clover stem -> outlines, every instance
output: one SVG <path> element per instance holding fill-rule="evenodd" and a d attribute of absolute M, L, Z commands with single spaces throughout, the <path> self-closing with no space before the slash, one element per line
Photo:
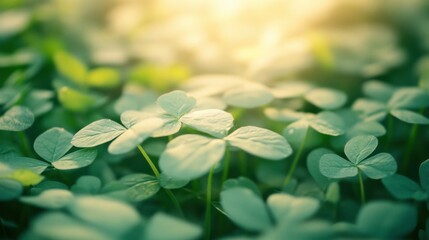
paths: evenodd
<path fill-rule="evenodd" d="M 389 147 L 390 143 L 392 139 L 393 128 L 394 120 L 393 116 L 389 114 L 389 116 L 387 118 L 387 132 L 385 146 L 386 151 Z"/>
<path fill-rule="evenodd" d="M 160 175 L 159 171 L 158 170 L 146 152 L 141 145 L 137 145 L 138 148 L 141 153 L 151 168 L 155 176 L 159 179 Z M 171 190 L 167 189 L 164 189 L 166 193 L 169 197 L 173 203 L 178 213 L 182 216 L 184 215 L 180 205 L 177 199 Z"/>
<path fill-rule="evenodd" d="M 358 176 L 360 189 L 360 193 L 361 201 L 362 205 L 365 204 L 365 192 L 364 187 L 362 174 L 360 169 L 358 169 Z"/>
<path fill-rule="evenodd" d="M 205 239 L 210 239 L 211 231 L 211 208 L 212 188 L 212 181 L 214 173 L 214 166 L 212 166 L 209 173 L 207 183 L 206 202 L 205 221 Z"/>
<path fill-rule="evenodd" d="M 290 169 L 283 183 L 283 187 L 287 185 L 289 183 L 293 176 L 295 170 L 298 164 L 300 157 L 302 154 L 303 150 L 304 150 L 308 135 L 308 129 L 307 129 L 303 140 L 300 145 L 298 150 L 294 158 Z"/>
<path fill-rule="evenodd" d="M 225 152 L 224 162 L 224 166 L 222 176 L 222 182 L 221 180 L 222 184 L 227 179 L 229 170 L 230 160 L 230 153 L 228 147 L 226 147 Z"/>
<path fill-rule="evenodd" d="M 169 135 L 168 137 L 168 141 L 169 143 L 172 139 L 173 141 L 173 135 Z"/>
<path fill-rule="evenodd" d="M 26 135 L 24 131 L 19 131 L 18 134 L 20 140 L 22 144 L 21 146 L 23 151 L 26 156 L 30 156 L 31 155 L 31 151 L 27 136 Z"/>
<path fill-rule="evenodd" d="M 417 136 L 419 124 L 413 124 L 408 140 L 407 146 L 405 151 L 403 165 L 403 171 L 406 172 L 407 172 L 410 162 L 410 158 L 414 147 Z"/>

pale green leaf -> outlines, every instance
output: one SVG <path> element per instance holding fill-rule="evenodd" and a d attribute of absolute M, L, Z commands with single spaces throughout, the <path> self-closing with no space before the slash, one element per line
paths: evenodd
<path fill-rule="evenodd" d="M 361 114 L 365 121 L 382 121 L 386 116 L 388 111 L 385 103 L 373 100 L 365 99 L 360 98 L 355 101 L 352 107 L 353 110 L 356 111 Z"/>
<path fill-rule="evenodd" d="M 396 172 L 397 168 L 397 164 L 395 160 L 390 154 L 386 153 L 380 153 L 378 154 L 373 156 L 360 162 L 358 166 L 360 170 L 364 173 L 370 178 L 375 179 L 379 179 L 392 175 Z"/>
<path fill-rule="evenodd" d="M 221 206 L 231 220 L 240 227 L 250 231 L 263 231 L 269 229 L 272 225 L 269 215 L 268 211 L 262 199 L 251 190 L 244 188 L 237 187 L 225 190 L 221 192 L 220 197 Z"/>
<path fill-rule="evenodd" d="M 239 88 L 235 88 L 228 91 L 223 95 L 223 99 L 228 105 L 237 107 L 246 108 L 254 108 L 262 106 L 272 101 L 273 97 L 270 91 L 265 87 L 261 85 L 252 85 L 251 86 L 247 85 Z"/>
<path fill-rule="evenodd" d="M 310 84 L 305 82 L 299 81 L 290 81 L 288 82 L 281 82 L 283 83 L 277 85 L 272 88 L 272 94 L 273 94 L 275 98 L 279 98 L 283 99 L 288 98 L 294 98 L 302 96 L 308 92 L 314 87 Z"/>
<path fill-rule="evenodd" d="M 171 115 L 165 114 L 163 114 L 158 116 L 163 122 L 163 124 L 160 128 L 155 130 L 152 134 L 152 137 L 160 137 L 173 135 L 179 131 L 182 125 L 182 123 L 175 117 Z"/>
<path fill-rule="evenodd" d="M 15 106 L 6 111 L 3 116 L 0 116 L 0 130 L 11 131 L 22 131 L 32 126 L 32 125 L 34 121 L 34 116 L 33 114 L 28 108 L 20 106 Z"/>
<path fill-rule="evenodd" d="M 71 141 L 73 135 L 66 130 L 62 128 L 56 128 L 56 127 L 48 130 L 43 133 L 36 138 L 34 142 L 34 149 L 39 156 L 48 161 L 52 162 L 59 159 L 65 154 L 72 148 Z"/>
<path fill-rule="evenodd" d="M 336 114 L 331 112 L 322 112 L 313 117 L 309 118 L 308 121 L 310 126 L 315 130 L 320 133 L 327 135 L 333 136 L 337 136 L 341 135 L 345 133 L 345 128 L 343 120 Z"/>
<path fill-rule="evenodd" d="M 386 102 L 390 99 L 394 92 L 394 88 L 390 85 L 380 81 L 374 80 L 370 81 L 368 81 L 363 84 L 362 89 L 363 93 L 367 96 L 371 98 L 382 102 Z"/>
<path fill-rule="evenodd" d="M 93 147 L 110 141 L 118 136 L 123 133 L 126 129 L 121 125 L 111 120 L 107 119 L 101 119 L 90 124 L 83 128 L 74 135 L 71 142 L 74 146 L 79 147 Z"/>
<path fill-rule="evenodd" d="M 150 220 L 147 225 L 145 233 L 145 239 L 150 240 L 167 240 L 165 239 L 174 240 L 190 240 L 199 238 L 202 234 L 202 228 L 199 226 L 185 221 L 178 218 L 167 215 L 163 213 L 156 213 Z"/>
<path fill-rule="evenodd" d="M 362 136 L 357 136 L 353 138 L 347 142 L 344 148 L 344 151 L 349 160 L 355 164 L 357 164 L 369 156 L 375 150 L 378 145 L 378 140 L 376 137 L 369 135 L 360 135 Z"/>
<path fill-rule="evenodd" d="M 292 123 L 287 126 L 283 132 L 283 134 L 287 140 L 291 143 L 293 147 L 298 148 L 308 133 L 309 129 L 309 122 L 305 119 L 303 119 Z"/>
<path fill-rule="evenodd" d="M 233 124 L 233 118 L 231 114 L 221 110 L 213 109 L 204 110 L 196 111 L 186 114 L 180 118 L 181 122 L 195 129 L 219 138 L 225 137 L 230 129 L 232 128 Z"/>
<path fill-rule="evenodd" d="M 303 112 L 298 112 L 287 108 L 283 109 L 271 108 L 267 108 L 263 110 L 265 114 L 269 119 L 276 121 L 287 122 L 294 122 L 310 116 L 311 116 L 311 114 Z"/>
<path fill-rule="evenodd" d="M 350 137 L 354 137 L 360 135 L 372 135 L 377 137 L 382 136 L 386 134 L 386 130 L 384 126 L 380 123 L 375 121 L 368 121 L 364 122 L 359 122 L 354 125 L 348 130 L 347 135 Z"/>
<path fill-rule="evenodd" d="M 344 178 L 356 176 L 358 174 L 358 170 L 356 166 L 354 165 L 349 161 L 335 154 L 326 154 L 321 157 L 319 164 L 320 168 L 320 172 L 325 176 L 329 178 Z"/>
<path fill-rule="evenodd" d="M 122 124 L 127 128 L 131 128 L 132 126 L 145 119 L 150 118 L 155 116 L 157 114 L 154 114 L 147 112 L 131 110 L 130 110 L 123 112 L 120 116 Z"/>
<path fill-rule="evenodd" d="M 16 198 L 22 195 L 23 189 L 22 184 L 17 181 L 13 179 L 4 178 L 0 178 L 0 201 L 8 201 Z"/>
<path fill-rule="evenodd" d="M 238 129 L 226 137 L 225 140 L 231 145 L 239 148 L 251 154 L 264 158 L 271 160 L 280 160 L 285 158 L 292 154 L 292 148 L 283 136 L 269 130 L 257 127 L 251 126 L 246 126 Z"/>
<path fill-rule="evenodd" d="M 179 179 L 173 178 L 163 173 L 161 173 L 159 178 L 159 182 L 161 187 L 167 189 L 176 189 L 181 188 L 188 184 L 190 180 L 186 179 Z"/>
<path fill-rule="evenodd" d="M 125 176 L 118 181 L 112 181 L 105 185 L 102 191 L 106 196 L 112 197 L 131 202 L 139 202 L 147 199 L 155 195 L 160 189 L 160 185 L 158 179 L 150 175 L 137 173 L 135 174 L 130 174 Z"/>
<path fill-rule="evenodd" d="M 166 149 L 160 158 L 159 164 L 162 171 L 169 176 L 181 179 L 194 179 L 201 176 L 209 171 L 211 167 L 220 161 L 224 155 L 226 144 L 224 140 L 214 139 L 198 135 L 190 134 L 187 135 L 183 135 L 176 138 L 169 142 Z"/>
<path fill-rule="evenodd" d="M 311 90 L 307 93 L 304 96 L 307 101 L 318 107 L 322 109 L 329 110 L 337 109 L 341 107 L 346 103 L 347 99 L 347 95 L 343 92 L 338 90 L 327 88 L 316 88 Z"/>
<path fill-rule="evenodd" d="M 268 206 L 271 211 L 277 222 L 289 221 L 298 222 L 308 219 L 316 213 L 320 206 L 319 202 L 315 199 L 307 197 L 295 197 L 291 195 L 284 193 L 276 193 L 278 194 L 273 194 L 268 197 L 267 202 Z"/>
<path fill-rule="evenodd" d="M 393 239 L 400 238 L 411 232 L 416 227 L 417 221 L 417 212 L 414 206 L 401 203 L 395 203 L 384 201 L 373 201 L 363 206 L 358 215 L 356 222 L 357 227 L 362 231 L 367 233 L 371 236 L 387 239 Z"/>
<path fill-rule="evenodd" d="M 400 120 L 407 123 L 414 124 L 429 124 L 429 118 L 427 118 L 424 116 L 418 113 L 412 111 L 401 109 L 394 109 L 390 111 L 391 114 Z"/>
<path fill-rule="evenodd" d="M 81 149 L 74 152 L 68 154 L 53 162 L 52 161 L 52 165 L 57 169 L 62 170 L 68 170 L 82 168 L 87 166 L 91 164 L 95 159 L 97 155 L 97 150 L 95 149 Z"/>
<path fill-rule="evenodd" d="M 392 109 L 398 108 L 415 109 L 423 108 L 429 106 L 429 94 L 421 89 L 414 87 L 411 87 L 407 88 L 402 88 L 396 91 L 391 98 L 388 103 L 388 106 Z"/>
<path fill-rule="evenodd" d="M 74 196 L 70 191 L 61 189 L 51 189 L 43 191 L 43 192 L 36 196 L 31 196 L 21 197 L 19 201 L 42 208 L 49 209 L 60 209 L 65 207 L 70 204 L 73 200 Z"/>
<path fill-rule="evenodd" d="M 141 220 L 139 213 L 131 206 L 125 203 L 101 197 L 83 196 L 79 196 L 69 205 L 68 209 L 73 215 L 87 223 L 94 225 L 108 233 L 113 234 L 113 236 L 119 236 L 127 232 L 138 224 Z"/>
<path fill-rule="evenodd" d="M 157 103 L 163 110 L 177 118 L 179 118 L 184 114 L 189 112 L 193 109 L 196 104 L 196 102 L 195 98 L 188 96 L 185 92 L 178 90 L 176 90 L 162 95 L 157 99 Z"/>

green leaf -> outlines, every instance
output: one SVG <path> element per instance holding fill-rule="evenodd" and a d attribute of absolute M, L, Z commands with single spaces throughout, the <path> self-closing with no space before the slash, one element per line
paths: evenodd
<path fill-rule="evenodd" d="M 60 209 L 65 207 L 70 204 L 73 200 L 74 196 L 71 192 L 67 190 L 57 189 L 50 189 L 44 191 L 40 194 L 36 196 L 33 196 L 21 197 L 20 200 L 22 202 L 42 208 L 49 209 Z"/>
<path fill-rule="evenodd" d="M 338 90 L 326 88 L 316 88 L 311 90 L 307 93 L 304 96 L 307 101 L 318 107 L 322 109 L 329 110 L 337 109 L 341 107 L 346 103 L 347 99 L 347 95 L 343 92 Z"/>
<path fill-rule="evenodd" d="M 386 188 L 395 198 L 403 200 L 404 199 L 413 199 L 413 198 L 416 194 L 417 193 L 421 191 L 421 189 L 416 182 L 415 182 L 407 177 L 400 175 L 395 174 L 393 175 L 382 179 L 382 182 Z"/>
<path fill-rule="evenodd" d="M 225 141 L 217 139 L 208 138 L 200 135 L 189 134 L 187 135 L 183 135 L 176 138 L 169 142 L 166 149 L 161 156 L 159 162 L 161 170 L 170 176 L 180 179 L 194 179 L 201 176 L 209 171 L 211 167 L 220 161 L 224 154 L 226 145 Z"/>
<path fill-rule="evenodd" d="M 320 170 L 320 160 L 323 155 L 327 154 L 331 154 L 334 153 L 330 150 L 323 148 L 319 148 L 310 152 L 307 157 L 307 168 L 310 174 L 318 185 L 319 185 L 322 190 L 326 190 L 326 189 L 331 182 L 331 180 L 322 174 Z"/>
<path fill-rule="evenodd" d="M 400 120 L 407 123 L 414 124 L 429 124 L 429 119 L 422 115 L 418 113 L 416 113 L 412 111 L 401 109 L 394 109 L 390 111 L 391 114 Z"/>
<path fill-rule="evenodd" d="M 322 112 L 313 117 L 308 119 L 309 125 L 315 130 L 320 133 L 327 135 L 334 136 L 338 136 L 344 134 L 345 130 L 344 122 L 343 121 L 337 114 L 330 112 Z"/>
<path fill-rule="evenodd" d="M 357 136 L 348 141 L 345 146 L 344 151 L 349 160 L 355 164 L 357 164 L 366 158 L 375 150 L 378 145 L 378 140 L 376 137 L 369 135 L 364 135 L 360 136 Z"/>
<path fill-rule="evenodd" d="M 100 179 L 94 176 L 83 176 L 79 177 L 75 184 L 71 186 L 71 191 L 76 194 L 96 194 L 100 191 L 101 187 L 102 184 Z"/>
<path fill-rule="evenodd" d="M 52 109 L 54 105 L 52 101 L 50 100 L 54 97 L 54 93 L 53 91 L 45 90 L 35 89 L 33 90 L 32 90 L 24 97 L 23 101 L 23 105 L 31 109 L 35 117 L 39 116 L 48 112 Z"/>
<path fill-rule="evenodd" d="M 305 119 L 303 119 L 292 123 L 287 126 L 283 132 L 283 134 L 287 140 L 291 143 L 294 148 L 299 148 L 300 145 L 305 138 L 308 133 L 309 129 L 309 122 Z"/>
<path fill-rule="evenodd" d="M 186 179 L 179 179 L 173 178 L 163 173 L 161 173 L 159 178 L 159 182 L 161 187 L 167 189 L 176 189 L 181 188 L 188 184 L 190 180 Z"/>
<path fill-rule="evenodd" d="M 390 85 L 380 81 L 372 80 L 373 81 L 368 81 L 363 84 L 362 89 L 363 93 L 367 96 L 373 99 L 375 99 L 382 102 L 386 102 L 390 99 L 394 92 L 394 88 Z"/>
<path fill-rule="evenodd" d="M 158 118 L 150 118 L 141 121 L 130 128 L 123 133 L 110 144 L 108 148 L 109 153 L 114 154 L 121 154 L 126 153 L 134 149 L 142 142 L 149 137 L 156 130 L 160 128 L 163 124 L 162 120 Z"/>
<path fill-rule="evenodd" d="M 357 218 L 356 224 L 359 229 L 371 235 L 370 236 L 388 239 L 400 238 L 411 232 L 416 227 L 417 221 L 417 212 L 415 208 L 407 204 L 395 203 L 384 201 L 373 201 L 363 206 Z"/>
<path fill-rule="evenodd" d="M 160 137 L 173 135 L 179 131 L 182 125 L 180 121 L 175 117 L 171 115 L 167 114 L 163 114 L 159 116 L 158 117 L 163 121 L 163 125 L 160 128 L 156 130 L 152 133 L 152 137 Z"/>
<path fill-rule="evenodd" d="M 80 60 L 66 52 L 57 52 L 54 56 L 54 61 L 57 68 L 60 73 L 64 76 L 78 84 L 82 86 L 86 85 L 87 69 L 86 67 Z"/>
<path fill-rule="evenodd" d="M 391 109 L 397 108 L 416 109 L 423 108 L 429 106 L 429 94 L 424 91 L 421 89 L 414 87 L 410 87 L 412 88 L 402 88 L 396 91 L 393 95 L 391 99 L 389 100 L 388 105 Z"/>
<path fill-rule="evenodd" d="M 95 159 L 97 155 L 97 150 L 95 149 L 81 149 L 66 155 L 59 159 L 51 163 L 56 169 L 63 170 L 68 170 L 82 168 L 87 166 L 91 164 Z"/>
<path fill-rule="evenodd" d="M 123 133 L 126 129 L 121 125 L 109 119 L 101 119 L 90 124 L 85 127 L 76 133 L 73 137 L 71 142 L 74 146 L 79 147 L 93 147 L 110 141 Z"/>
<path fill-rule="evenodd" d="M 100 88 L 112 88 L 117 87 L 120 83 L 120 78 L 119 73 L 115 69 L 103 67 L 102 67 L 91 70 L 88 74 L 87 79 L 87 84 L 90 86 Z"/>
<path fill-rule="evenodd" d="M 163 110 L 177 118 L 179 118 L 184 114 L 189 112 L 193 109 L 196 104 L 196 100 L 192 97 L 188 96 L 185 92 L 178 90 L 176 90 L 162 95 L 158 98 L 157 103 Z"/>
<path fill-rule="evenodd" d="M 118 181 L 114 181 L 110 182 L 103 188 L 102 192 L 109 196 L 132 202 L 139 202 L 147 199 L 155 195 L 160 189 L 159 180 L 151 175 L 137 173 L 135 174 L 130 174 L 125 176 Z"/>
<path fill-rule="evenodd" d="M 308 83 L 300 81 L 290 81 L 288 82 L 282 82 L 282 83 L 275 86 L 272 90 L 272 94 L 273 94 L 275 98 L 279 98 L 283 99 L 290 98 L 294 98 L 302 96 L 311 90 L 314 86 Z"/>
<path fill-rule="evenodd" d="M 61 182 L 55 181 L 45 180 L 36 185 L 31 188 L 31 194 L 36 195 L 40 194 L 45 191 L 51 189 L 59 189 L 68 190 L 69 187 L 65 184 Z"/>
<path fill-rule="evenodd" d="M 364 160 L 360 162 L 358 166 L 362 171 L 364 173 L 370 178 L 375 179 L 379 179 L 392 175 L 396 172 L 397 168 L 397 164 L 395 160 L 390 154 L 386 153 L 380 153 L 376 155 Z"/>
<path fill-rule="evenodd" d="M 67 109 L 71 111 L 80 112 L 84 112 L 89 110 L 95 107 L 97 103 L 97 99 L 92 95 L 87 94 L 87 93 L 70 88 L 66 86 L 62 86 L 58 91 L 58 99 L 61 104 Z"/>
<path fill-rule="evenodd" d="M 271 160 L 280 160 L 286 158 L 292 154 L 292 148 L 283 136 L 269 130 L 257 127 L 251 126 L 246 126 L 238 129 L 226 137 L 225 140 L 231 145 L 239 148 L 251 154 L 264 158 Z"/>
<path fill-rule="evenodd" d="M 152 114 L 147 112 L 131 110 L 130 110 L 123 112 L 120 116 L 121 122 L 126 128 L 130 128 L 141 121 L 148 118 L 155 117 L 155 114 Z"/>
<path fill-rule="evenodd" d="M 386 130 L 383 125 L 378 122 L 374 121 L 367 121 L 365 122 L 359 122 L 352 126 L 346 134 L 350 137 L 354 137 L 360 135 L 372 135 L 378 137 L 382 136 L 386 134 Z"/>
<path fill-rule="evenodd" d="M 162 240 L 166 239 L 175 240 L 188 240 L 195 239 L 199 238 L 202 234 L 202 230 L 200 226 L 193 224 L 187 222 L 178 218 L 170 216 L 166 214 L 162 213 L 156 213 L 149 221 L 146 227 L 145 235 L 145 239 L 150 240 Z"/>
<path fill-rule="evenodd" d="M 235 88 L 228 91 L 223 95 L 223 99 L 228 105 L 237 107 L 246 108 L 254 108 L 262 106 L 272 101 L 273 97 L 270 91 L 265 86 L 261 85 L 250 85 L 252 86 L 247 85 L 239 88 Z"/>
<path fill-rule="evenodd" d="M 12 172 L 9 177 L 20 182 L 23 186 L 28 186 L 35 185 L 41 182 L 44 178 L 44 177 L 36 173 L 31 170 L 27 169 L 18 169 Z"/>
<path fill-rule="evenodd" d="M 251 190 L 245 188 L 235 187 L 237 188 L 232 188 L 222 191 L 220 195 L 220 199 L 221 205 L 224 210 L 229 218 L 235 223 L 241 227 L 247 230 L 252 231 L 263 231 L 269 229 L 272 225 L 267 209 L 262 199 Z"/>
<path fill-rule="evenodd" d="M 10 158 L 2 159 L 1 162 L 4 163 L 10 167 L 14 169 L 27 169 L 32 171 L 38 174 L 42 173 L 49 165 L 48 163 L 36 159 L 24 157 L 12 157 Z"/>
<path fill-rule="evenodd" d="M 64 129 L 55 127 L 48 130 L 43 133 L 36 138 L 34 142 L 34 149 L 39 156 L 48 161 L 52 162 L 60 158 L 72 148 L 71 141 L 73 135 Z"/>
<path fill-rule="evenodd" d="M 320 167 L 320 172 L 325 176 L 329 178 L 344 178 L 356 176 L 358 174 L 358 170 L 357 167 L 350 162 L 343 158 L 335 154 L 326 154 L 321 157 L 319 165 Z"/>
<path fill-rule="evenodd" d="M 303 112 L 298 112 L 287 108 L 283 109 L 271 108 L 265 108 L 264 111 L 265 115 L 270 119 L 275 121 L 288 122 L 294 122 L 300 120 L 309 116 L 311 116 L 311 114 Z"/>
<path fill-rule="evenodd" d="M 17 198 L 22 195 L 23 189 L 21 183 L 13 179 L 4 178 L 0 178 L 0 201 L 8 201 Z"/>
<path fill-rule="evenodd" d="M 320 206 L 319 202 L 315 199 L 307 197 L 295 197 L 291 195 L 284 193 L 280 193 L 276 194 L 273 194 L 268 197 L 267 202 L 268 206 L 271 211 L 277 222 L 289 221 L 298 222 L 308 219 L 316 213 Z"/>
<path fill-rule="evenodd" d="M 14 106 L 4 113 L 4 115 L 0 117 L 0 130 L 11 131 L 22 131 L 32 126 L 32 125 L 34 121 L 34 116 L 33 114 L 28 108 L 20 106 Z"/>
<path fill-rule="evenodd" d="M 196 111 L 186 114 L 180 118 L 181 122 L 195 129 L 211 135 L 215 137 L 222 138 L 226 136 L 233 125 L 233 118 L 231 114 L 221 110 L 213 109 L 208 109 L 206 110 Z"/>
<path fill-rule="evenodd" d="M 423 189 L 428 193 L 429 193 L 429 159 L 421 163 L 419 170 L 419 172 L 420 182 Z"/>
<path fill-rule="evenodd" d="M 353 110 L 356 111 L 361 114 L 365 121 L 381 121 L 386 117 L 388 110 L 387 111 L 387 106 L 382 102 L 377 101 L 373 100 L 363 99 L 357 99 L 354 103 L 352 107 Z"/>
<path fill-rule="evenodd" d="M 119 236 L 127 232 L 138 224 L 141 220 L 139 213 L 131 206 L 125 203 L 101 197 L 85 196 L 80 196 L 75 198 L 75 199 L 68 208 L 73 215 L 87 223 L 91 224 L 114 236 Z"/>
<path fill-rule="evenodd" d="M 250 190 L 254 192 L 254 194 L 258 195 L 258 196 L 262 197 L 262 194 L 259 189 L 257 185 L 251 180 L 245 177 L 239 177 L 235 179 L 229 179 L 224 182 L 222 186 L 222 190 L 224 191 L 229 189 L 232 188 L 245 188 Z"/>

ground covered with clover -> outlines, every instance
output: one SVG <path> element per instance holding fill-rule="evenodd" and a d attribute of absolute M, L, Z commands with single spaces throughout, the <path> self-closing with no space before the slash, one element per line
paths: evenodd
<path fill-rule="evenodd" d="M 410 239 L 429 240 L 429 30 L 429 4 L 422 0 L 405 1 L 337 0 L 315 2 L 311 0 L 282 1 L 234 0 L 200 1 L 146 0 L 43 1 L 1 0 L 0 5 L 0 239 L 62 239 L 112 240 L 131 239 L 149 240 L 158 239 L 268 239 Z"/>

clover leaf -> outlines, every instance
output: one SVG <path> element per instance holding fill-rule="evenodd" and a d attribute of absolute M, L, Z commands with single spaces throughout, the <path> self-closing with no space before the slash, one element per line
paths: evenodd
<path fill-rule="evenodd" d="M 0 130 L 11 131 L 22 131 L 31 127 L 34 121 L 34 115 L 27 107 L 19 106 L 14 106 L 7 111 L 1 116 L 0 117 Z"/>
<path fill-rule="evenodd" d="M 280 135 L 269 130 L 252 126 L 246 126 L 238 129 L 224 138 L 218 139 L 192 134 L 183 135 L 176 138 L 169 142 L 165 151 L 161 154 L 159 163 L 163 172 L 172 177 L 181 178 L 188 178 L 193 179 L 201 176 L 209 171 L 211 167 L 220 161 L 224 155 L 227 145 L 234 146 L 259 157 L 271 160 L 280 160 L 285 158 L 291 154 L 292 150 L 288 142 Z"/>
<path fill-rule="evenodd" d="M 386 178 L 382 179 L 382 182 L 387 189 L 395 198 L 400 199 L 414 199 L 418 201 L 422 201 L 429 198 L 429 180 L 428 176 L 429 172 L 429 159 L 421 163 L 419 170 L 420 187 L 416 182 L 405 176 L 397 174 L 391 176 Z"/>
<path fill-rule="evenodd" d="M 378 144 L 378 141 L 376 137 L 368 135 L 363 135 L 352 138 L 345 146 L 344 151 L 348 159 L 347 160 L 335 154 L 326 154 L 321 157 L 320 162 L 320 170 L 323 175 L 330 178 L 341 178 L 352 177 L 358 175 L 358 171 L 361 171 L 366 174 L 369 178 L 376 179 L 380 179 L 391 175 L 396 172 L 397 166 L 395 159 L 389 153 L 380 153 L 368 158 L 369 155 L 374 151 Z"/>
<path fill-rule="evenodd" d="M 170 239 L 181 240 L 196 239 L 202 235 L 202 230 L 200 226 L 193 224 L 172 216 L 159 212 L 152 217 L 147 224 L 145 234 L 145 239 L 149 240 L 150 239 Z M 167 232 L 166 229 L 170 229 Z"/>

